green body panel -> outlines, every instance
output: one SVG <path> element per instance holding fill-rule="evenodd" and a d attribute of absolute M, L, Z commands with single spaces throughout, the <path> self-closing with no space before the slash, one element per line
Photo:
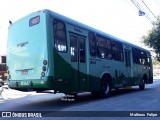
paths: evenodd
<path fill-rule="evenodd" d="M 70 63 L 69 65 L 68 61 L 66 61 L 56 52 L 54 52 L 54 68 L 53 66 L 54 70 L 54 87 L 53 89 L 57 90 L 55 91 L 64 92 L 69 92 L 71 88 L 70 85 L 71 87 L 70 83 L 71 79 L 70 81 L 71 68 Z M 71 56 L 65 53 L 60 53 L 62 56 L 66 58 L 66 60 Z"/>
<path fill-rule="evenodd" d="M 71 64 L 70 66 L 69 61 L 64 61 L 70 59 L 70 54 L 63 53 L 59 53 L 66 59 L 64 59 L 56 52 L 54 52 L 54 73 L 55 79 L 70 79 L 71 69 Z"/>
<path fill-rule="evenodd" d="M 96 91 L 100 90 L 100 82 L 101 84 L 100 80 L 102 79 L 89 75 L 89 91 Z"/>
<path fill-rule="evenodd" d="M 70 55 L 71 54 L 61 53 L 54 52 L 54 59 L 55 57 L 54 66 L 55 64 L 54 69 L 55 73 L 53 74 L 55 75 L 54 78 L 54 87 L 53 89 L 57 90 L 57 91 L 65 93 L 74 92 L 85 91 L 89 91 L 88 84 L 85 83 L 88 83 L 88 81 L 82 82 L 81 83 L 79 82 L 84 80 L 81 78 L 87 78 L 88 74 L 83 73 L 77 70 L 72 67 L 71 68 Z M 69 61 L 65 61 L 67 60 L 67 57 Z"/>
<path fill-rule="evenodd" d="M 82 73 L 78 71 L 71 67 L 71 64 L 70 64 L 63 59 L 59 54 L 55 52 L 54 56 L 56 59 L 57 60 L 55 64 L 56 64 L 54 68 L 56 69 L 53 71 L 58 71 L 60 72 L 55 72 L 55 77 L 46 77 L 42 80 L 40 79 L 36 80 L 25 80 L 26 83 L 27 82 L 30 84 L 26 85 L 21 85 L 21 82 L 25 82 L 20 80 L 12 81 L 10 81 L 10 87 L 12 88 L 19 89 L 23 89 L 28 88 L 26 89 L 31 89 L 35 90 L 42 89 L 47 90 L 45 89 L 54 90 L 63 93 L 67 94 L 70 93 L 74 93 L 82 91 L 98 91 L 100 88 L 101 78 Z M 134 86 L 142 84 L 142 79 L 141 77 L 137 78 L 128 78 L 120 76 L 121 77 L 113 78 L 112 79 L 112 88 L 116 88 L 128 86 Z M 86 86 L 86 84 L 81 84 L 82 87 L 80 87 L 79 82 L 79 76 L 84 76 L 88 78 L 87 85 L 87 87 Z M 16 82 L 18 82 L 18 86 L 17 88 Z M 32 81 L 32 87 L 31 85 L 31 81 Z M 85 88 L 87 88 L 87 89 L 83 89 Z M 63 69 L 64 68 L 66 69 Z"/>

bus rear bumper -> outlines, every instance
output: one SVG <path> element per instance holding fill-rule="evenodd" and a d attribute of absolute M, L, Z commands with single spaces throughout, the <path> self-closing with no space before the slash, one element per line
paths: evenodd
<path fill-rule="evenodd" d="M 49 83 L 51 82 L 49 79 L 49 77 L 44 78 L 46 79 L 34 79 L 20 80 L 9 80 L 8 83 L 9 81 L 9 86 L 10 88 L 22 91 L 36 91 L 47 90 L 51 90 L 52 86 L 49 85 L 53 85 Z"/>

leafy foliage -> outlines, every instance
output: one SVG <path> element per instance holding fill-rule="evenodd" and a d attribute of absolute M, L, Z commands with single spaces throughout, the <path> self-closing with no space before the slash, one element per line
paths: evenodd
<path fill-rule="evenodd" d="M 154 49 L 154 50 L 157 55 L 158 56 L 156 56 L 158 61 L 160 61 L 160 16 L 156 22 L 155 22 L 153 27 L 148 33 L 148 35 L 142 37 L 143 41 L 144 44 Z"/>
<path fill-rule="evenodd" d="M 159 67 L 160 63 L 157 59 L 153 59 L 152 61 L 154 66 L 157 66 L 158 65 Z"/>

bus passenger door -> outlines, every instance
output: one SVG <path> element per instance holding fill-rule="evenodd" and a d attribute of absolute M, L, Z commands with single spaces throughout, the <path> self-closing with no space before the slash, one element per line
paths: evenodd
<path fill-rule="evenodd" d="M 130 84 L 130 82 L 129 81 L 132 76 L 133 78 L 133 69 L 132 71 L 133 67 L 132 69 L 131 56 L 131 50 L 125 49 L 125 61 L 126 71 L 126 75 L 125 75 L 127 78 L 127 82 L 129 86 Z"/>
<path fill-rule="evenodd" d="M 87 72 L 86 51 L 86 43 L 85 45 L 86 41 L 86 37 L 72 33 L 70 33 L 70 42 L 71 64 L 71 79 L 72 83 L 71 85 L 73 86 L 71 86 L 73 90 L 79 91 L 83 91 L 87 90 Z"/>

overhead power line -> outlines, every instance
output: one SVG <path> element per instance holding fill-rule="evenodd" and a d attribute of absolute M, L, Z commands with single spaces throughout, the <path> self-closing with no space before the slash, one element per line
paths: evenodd
<path fill-rule="evenodd" d="M 137 1 L 133 0 L 130 1 L 138 8 L 138 10 L 144 11 L 142 9 L 142 8 Z"/>
<path fill-rule="evenodd" d="M 143 16 L 143 15 L 152 23 L 150 24 L 154 24 L 153 20 L 151 18 L 148 14 L 142 7 L 136 0 L 131 0 L 132 3 L 136 6 L 139 11 L 139 16 Z"/>
<path fill-rule="evenodd" d="M 143 0 L 142 0 L 143 3 L 153 16 L 157 19 L 157 18 L 151 10 L 146 4 Z"/>

